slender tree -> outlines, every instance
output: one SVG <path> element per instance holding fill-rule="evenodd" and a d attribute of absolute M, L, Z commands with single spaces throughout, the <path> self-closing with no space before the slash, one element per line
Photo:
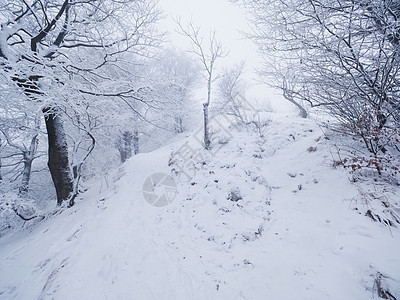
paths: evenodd
<path fill-rule="evenodd" d="M 341 126 L 341 130 L 352 135 L 356 139 L 361 141 L 373 157 L 364 163 L 369 167 L 376 167 L 380 173 L 382 157 L 389 154 L 391 148 L 396 153 L 400 153 L 398 147 L 400 119 L 400 106 L 398 100 L 400 96 L 400 57 L 399 52 L 400 30 L 400 13 L 398 1 L 388 0 L 324 0 L 320 1 L 314 0 L 305 1 L 295 0 L 243 0 L 244 3 L 251 13 L 252 17 L 253 31 L 248 34 L 256 42 L 266 61 L 260 71 L 265 80 L 273 82 L 283 90 L 287 99 L 297 103 L 307 102 L 311 107 L 323 109 L 336 119 Z"/>
<path fill-rule="evenodd" d="M 35 120 L 35 127 L 31 130 L 29 147 L 23 143 L 19 144 L 13 140 L 9 133 L 8 128 L 1 126 L 0 131 L 3 135 L 8 145 L 16 150 L 17 152 L 21 157 L 21 161 L 23 164 L 21 175 L 21 183 L 19 187 L 19 196 L 26 197 L 28 193 L 29 186 L 32 170 L 32 164 L 34 160 L 37 156 L 38 136 L 40 132 L 40 121 L 37 117 Z"/>
<path fill-rule="evenodd" d="M 212 83 L 214 82 L 216 78 L 214 73 L 215 69 L 215 64 L 218 59 L 227 56 L 227 51 L 223 47 L 220 41 L 217 39 L 215 30 L 211 30 L 207 42 L 204 42 L 204 38 L 200 33 L 201 28 L 196 26 L 191 22 L 185 27 L 178 19 L 176 23 L 179 25 L 179 32 L 190 40 L 192 47 L 191 51 L 199 60 L 203 67 L 204 73 L 204 77 L 207 83 L 207 101 L 203 103 L 204 127 L 204 146 L 208 151 L 210 148 L 209 116 L 209 107 L 211 100 Z"/>
<path fill-rule="evenodd" d="M 199 86 L 200 73 L 199 69 L 201 68 L 196 60 L 190 56 L 185 52 L 174 49 L 167 49 L 162 51 L 158 57 L 153 62 L 150 73 L 153 93 L 159 101 L 159 105 L 163 112 L 163 118 L 165 122 L 164 127 L 168 128 L 172 126 L 175 133 L 180 133 L 184 132 L 192 115 L 193 99 L 193 90 Z"/>
<path fill-rule="evenodd" d="M 115 85 L 110 89 L 112 78 L 106 70 L 110 68 L 123 69 L 117 59 L 123 54 L 129 52 L 134 54 L 147 55 L 149 47 L 157 45 L 159 38 L 154 29 L 154 23 L 159 19 L 159 12 L 152 1 L 112 0 L 99 1 L 95 0 L 81 1 L 76 0 L 34 1 L 15 0 L 9 1 L 1 0 L 0 5 L 0 20 L 2 24 L 0 32 L 0 59 L 3 75 L 8 76 L 24 93 L 28 101 L 37 103 L 41 108 L 45 121 L 48 138 L 48 164 L 57 194 L 57 204 L 73 199 L 76 195 L 74 188 L 74 180 L 68 153 L 67 135 L 65 131 L 63 112 L 69 107 L 78 107 L 70 104 L 92 97 L 107 96 L 123 99 L 133 98 L 136 91 L 129 86 Z M 112 90 L 106 94 L 104 89 Z"/>

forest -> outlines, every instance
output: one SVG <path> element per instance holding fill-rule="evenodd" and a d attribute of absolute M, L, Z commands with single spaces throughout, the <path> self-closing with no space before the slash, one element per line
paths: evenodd
<path fill-rule="evenodd" d="M 17 237 L 42 226 L 60 227 L 62 220 L 74 212 L 85 214 L 94 190 L 99 190 L 96 207 L 112 198 L 108 193 L 121 181 L 136 177 L 137 190 L 122 194 L 146 200 L 150 205 L 171 207 L 196 198 L 209 204 L 194 204 L 190 211 L 204 211 L 192 225 L 204 223 L 203 232 L 211 231 L 213 204 L 218 212 L 243 214 L 236 211 L 240 203 L 263 221 L 253 226 L 254 219 L 248 220 L 252 232 L 243 242 L 258 240 L 266 228 L 272 211 L 258 197 L 274 200 L 273 193 L 293 180 L 307 180 L 294 183 L 285 199 L 307 192 L 309 182 L 316 184 L 325 180 L 308 177 L 306 168 L 314 168 L 311 174 L 327 175 L 327 191 L 336 179 L 330 172 L 342 172 L 336 177 L 349 179 L 336 189 L 350 193 L 341 199 L 351 199 L 352 210 L 364 216 L 361 222 L 373 222 L 376 235 L 380 237 L 389 230 L 391 236 L 382 269 L 369 262 L 371 268 L 360 276 L 362 283 L 370 281 L 368 295 L 385 299 L 400 299 L 399 259 L 391 252 L 399 247 L 400 201 L 400 0 L 230 0 L 229 4 L 241 10 L 248 22 L 248 28 L 239 34 L 256 47 L 261 63 L 250 71 L 256 74 L 256 83 L 274 91 L 274 103 L 249 96 L 250 82 L 246 57 L 236 63 L 222 64 L 231 54 L 217 29 L 198 24 L 195 17 L 168 16 L 157 0 L 0 0 L 0 238 Z M 166 299 L 262 299 L 263 289 L 250 290 L 248 286 L 234 294 L 208 294 L 194 295 L 192 290 L 167 294 Z M 288 299 L 366 299 L 364 294 L 346 287 L 340 297 L 321 287 L 330 297 L 305 293 Z M 0 299 L 29 299 L 28 289 L 15 284 L 23 293 L 15 294 L 0 284 Z M 183 46 L 169 41 L 170 32 L 161 25 L 165 18 L 171 19 L 175 26 L 172 30 L 187 43 Z M 44 286 L 34 297 L 54 299 L 57 289 L 49 290 L 53 275 L 49 275 Z M 173 196 L 157 197 L 156 182 L 159 178 L 173 190 Z M 229 237 L 231 246 L 236 235 L 222 231 L 218 234 L 198 237 L 214 241 Z M 109 289 L 104 293 L 112 298 L 135 299 L 124 284 L 119 291 L 127 291 L 125 297 Z M 318 192 L 335 202 L 335 191 L 326 192 L 322 187 L 309 195 L 316 199 Z M 157 293 L 150 296 L 141 290 L 137 299 L 161 299 Z M 288 174 L 278 180 L 268 171 L 281 169 Z M 213 281 L 217 293 L 226 284 L 220 278 Z M 220 206 L 220 198 L 232 204 L 235 208 Z M 74 293 L 60 293 L 58 299 L 71 298 Z M 243 268 L 254 268 L 251 261 L 245 258 Z M 154 238 L 160 228 L 145 231 Z M 279 299 L 279 291 L 275 289 L 271 299 Z M 138 215 L 137 226 L 147 222 Z M 226 191 L 224 195 L 211 201 L 222 190 Z M 285 113 L 279 113 L 279 106 L 288 108 Z M 234 171 L 239 164 L 245 173 Z M 115 211 L 107 220 L 119 217 Z M 294 215 L 303 210 L 291 208 Z M 163 225 L 181 227 L 172 222 Z M 313 165 L 319 158 L 322 165 Z M 236 233 L 242 230 L 232 225 Z"/>

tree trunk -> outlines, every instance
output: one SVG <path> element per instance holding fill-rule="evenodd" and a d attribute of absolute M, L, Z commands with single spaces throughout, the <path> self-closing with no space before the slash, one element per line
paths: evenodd
<path fill-rule="evenodd" d="M 299 109 L 299 113 L 302 118 L 307 118 L 308 116 L 308 114 L 304 107 L 301 104 L 297 103 L 291 94 L 285 87 L 285 82 L 282 89 L 283 90 L 283 94 L 284 98 L 293 104 Z"/>
<path fill-rule="evenodd" d="M 211 144 L 209 133 L 209 114 L 208 116 L 209 111 L 208 110 L 211 98 L 211 94 L 212 74 L 212 67 L 209 73 L 209 75 L 207 85 L 207 102 L 203 103 L 204 123 L 204 146 L 206 150 L 210 150 L 210 142 Z"/>
<path fill-rule="evenodd" d="M 48 155 L 48 165 L 56 191 L 57 197 L 57 204 L 61 205 L 62 202 L 73 196 L 73 180 L 69 163 L 67 141 L 62 119 L 55 108 L 45 108 L 43 111 L 45 115 L 45 120 L 48 137 L 48 144 L 49 148 Z"/>
<path fill-rule="evenodd" d="M 204 121 L 204 146 L 206 150 L 209 150 L 210 148 L 210 142 L 209 131 L 208 108 L 209 104 L 207 103 L 203 103 Z"/>
<path fill-rule="evenodd" d="M 24 167 L 22 175 L 22 180 L 21 185 L 19 188 L 19 196 L 22 197 L 26 197 L 28 193 L 30 179 L 32 166 L 32 160 L 29 159 L 27 153 L 25 154 L 24 152 Z"/>
<path fill-rule="evenodd" d="M 0 155 L 0 183 L 2 180 L 2 159 Z M 0 148 L 1 146 L 1 138 L 0 140 Z"/>
<path fill-rule="evenodd" d="M 180 134 L 178 133 L 182 133 L 184 131 L 183 122 L 183 118 L 180 116 L 176 117 L 175 118 L 175 133 Z"/>
<path fill-rule="evenodd" d="M 294 104 L 298 107 L 300 115 L 302 118 L 306 118 L 308 117 L 308 113 L 307 112 L 301 105 L 296 102 Z"/>
<path fill-rule="evenodd" d="M 22 197 L 26 197 L 28 193 L 29 188 L 29 184 L 31 176 L 32 164 L 36 154 L 37 149 L 38 137 L 38 133 L 32 137 L 30 146 L 28 151 L 24 151 L 23 153 L 24 169 L 23 169 L 21 185 L 19 188 L 19 196 Z M 37 128 L 39 132 L 39 122 L 37 119 Z"/>
<path fill-rule="evenodd" d="M 120 153 L 121 164 L 122 163 L 123 163 L 132 156 L 132 140 L 134 139 L 132 133 L 128 131 L 124 131 L 122 134 L 122 136 L 117 143 L 118 150 Z"/>
<path fill-rule="evenodd" d="M 138 130 L 134 130 L 133 137 L 133 143 L 134 153 L 136 156 L 139 152 L 139 134 Z"/>

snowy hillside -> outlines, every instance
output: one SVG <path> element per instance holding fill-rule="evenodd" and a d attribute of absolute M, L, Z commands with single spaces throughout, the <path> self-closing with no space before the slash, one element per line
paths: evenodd
<path fill-rule="evenodd" d="M 35 225 L 27 226 L 0 239 L 0 299 L 241 299 L 316 299 L 353 300 L 378 299 L 378 295 L 386 292 L 386 299 L 400 299 L 400 232 L 397 226 L 389 227 L 364 215 L 372 203 L 359 196 L 371 189 L 380 189 L 367 182 L 351 182 L 351 175 L 343 168 L 334 168 L 330 148 L 330 142 L 314 122 L 271 112 L 271 122 L 266 128 L 263 137 L 251 129 L 223 125 L 214 139 L 214 148 L 209 152 L 204 150 L 196 138 L 196 131 L 189 137 L 153 152 L 134 156 L 109 178 L 103 178 L 78 200 L 73 208 L 58 212 Z M 384 195 L 394 202 L 400 194 L 399 188 L 389 187 Z M 163 185 L 152 191 L 151 187 L 159 178 Z"/>

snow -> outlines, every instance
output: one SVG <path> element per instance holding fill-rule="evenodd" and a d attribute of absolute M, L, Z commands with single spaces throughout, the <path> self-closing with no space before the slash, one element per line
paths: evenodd
<path fill-rule="evenodd" d="M 7 39 L 11 36 L 15 34 L 17 32 L 22 28 L 21 23 L 12 24 L 11 28 L 5 23 L 1 23 L 0 26 L 0 51 L 5 58 L 12 62 L 16 62 L 17 58 L 15 54 L 11 52 L 8 46 Z"/>
<path fill-rule="evenodd" d="M 377 299 L 376 275 L 381 272 L 394 297 L 400 298 L 400 283 L 399 230 L 371 220 L 354 207 L 354 200 L 358 197 L 360 184 L 367 189 L 368 182 L 355 184 L 351 182 L 348 172 L 340 168 L 333 168 L 329 142 L 314 122 L 283 114 L 272 113 L 264 138 L 249 128 L 224 125 L 225 130 L 214 136 L 214 148 L 209 152 L 204 150 L 196 138 L 191 136 L 149 153 L 140 154 L 132 158 L 109 177 L 111 183 L 107 189 L 100 179 L 76 203 L 72 209 L 59 210 L 38 224 L 23 228 L 0 238 L 0 299 L 309 299 L 363 299 Z M 143 185 L 147 178 L 155 173 L 165 173 L 172 177 L 177 187 L 177 195 L 170 204 L 161 208 L 150 205 L 142 195 Z M 227 200 L 231 192 L 243 199 Z M 400 194 L 397 187 L 393 197 Z M 306 150 L 315 146 L 315 152 Z"/>

